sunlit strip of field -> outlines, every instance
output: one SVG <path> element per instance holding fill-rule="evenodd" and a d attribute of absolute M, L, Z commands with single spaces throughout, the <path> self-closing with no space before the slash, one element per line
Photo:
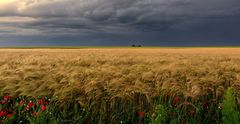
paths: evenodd
<path fill-rule="evenodd" d="M 1 52 L 5 52 L 10 51 L 15 52 L 19 51 L 20 52 L 32 51 L 47 52 L 73 52 L 75 53 L 85 51 L 94 52 L 98 52 L 98 51 L 102 53 L 104 52 L 107 54 L 123 54 L 127 53 L 132 54 L 140 54 L 137 56 L 141 56 L 142 54 L 146 55 L 150 55 L 167 54 L 200 54 L 219 55 L 240 55 L 240 48 L 231 48 L 233 47 L 227 48 L 221 48 L 223 47 L 215 48 L 211 47 L 207 48 L 202 48 L 182 47 L 175 47 L 171 48 L 171 47 L 162 48 L 156 47 L 152 48 L 148 47 L 139 48 L 125 47 L 61 47 L 55 47 L 47 48 L 49 47 L 44 48 L 40 47 L 32 48 L 25 47 L 27 48 L 17 48 L 19 49 L 11 48 L 4 48 L 0 49 Z"/>

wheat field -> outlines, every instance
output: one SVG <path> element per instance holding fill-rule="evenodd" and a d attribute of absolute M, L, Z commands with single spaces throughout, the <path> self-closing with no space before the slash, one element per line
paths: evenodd
<path fill-rule="evenodd" d="M 0 90 L 1 95 L 8 94 L 12 96 L 30 96 L 34 97 L 45 96 L 61 101 L 61 103 L 65 103 L 68 99 L 72 99 L 82 106 L 95 106 L 99 107 L 98 104 L 106 104 L 114 109 L 118 105 L 127 105 L 129 100 L 138 110 L 143 109 L 149 111 L 153 111 L 152 105 L 155 105 L 155 99 L 159 97 L 164 98 L 166 96 L 180 94 L 186 99 L 203 101 L 211 99 L 216 100 L 221 100 L 226 88 L 231 86 L 234 90 L 237 99 L 237 103 L 240 104 L 240 48 L 88 48 L 84 49 L 0 49 Z M 105 112 L 109 110 L 104 109 Z"/>
<path fill-rule="evenodd" d="M 121 97 L 130 97 L 136 92 L 142 93 L 147 96 L 150 101 L 152 97 L 160 95 L 159 91 L 163 90 L 178 93 L 182 93 L 185 97 L 198 98 L 212 92 L 216 98 L 221 97 L 225 90 L 229 85 L 233 86 L 238 95 L 238 103 L 240 103 L 240 48 L 181 48 L 177 49 L 157 48 L 153 49 L 145 48 L 122 48 L 95 49 L 90 49 L 0 49 L 0 84 L 1 94 L 21 95 L 40 96 L 45 95 L 57 97 L 62 100 L 66 99 L 72 94 L 81 104 L 85 103 L 87 98 L 92 97 L 99 98 L 103 92 L 109 92 L 108 98 Z"/>

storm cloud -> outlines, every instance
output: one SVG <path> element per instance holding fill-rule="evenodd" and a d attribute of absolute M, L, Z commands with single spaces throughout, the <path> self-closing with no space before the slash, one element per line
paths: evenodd
<path fill-rule="evenodd" d="M 240 0 L 154 0 L 50 0 L 8 0 L 10 1 L 3 0 L 3 2 L 0 1 L 0 42 L 15 41 L 50 42 L 55 41 L 64 42 L 62 41 L 86 42 L 90 45 L 100 44 L 121 45 L 121 41 L 124 45 L 131 44 L 133 40 L 148 45 L 156 45 L 160 42 L 170 42 L 172 41 L 180 43 L 186 41 L 196 44 L 201 41 L 210 43 L 211 42 L 222 44 L 224 42 L 230 41 L 234 44 L 240 44 L 240 37 L 237 32 L 240 32 Z"/>

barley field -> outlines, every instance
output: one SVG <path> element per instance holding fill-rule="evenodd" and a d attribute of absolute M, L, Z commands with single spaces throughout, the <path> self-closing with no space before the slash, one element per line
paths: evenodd
<path fill-rule="evenodd" d="M 199 112 L 201 117 L 195 117 L 191 120 L 184 120 L 190 123 L 220 123 L 219 119 L 222 115 L 211 115 L 219 108 L 225 92 L 230 87 L 232 88 L 236 99 L 236 104 L 240 106 L 240 48 L 85 48 L 83 49 L 0 49 L 0 92 L 1 96 L 8 94 L 14 97 L 22 96 L 33 97 L 47 97 L 58 102 L 59 105 L 64 106 L 70 101 L 75 103 L 80 109 L 82 113 L 88 114 L 83 123 L 87 123 L 87 119 L 94 123 L 103 123 L 107 122 L 116 123 L 129 123 L 130 121 L 136 123 L 150 123 L 152 119 L 157 116 L 156 106 L 159 104 L 167 104 L 177 96 L 182 100 L 185 100 L 195 105 L 206 102 L 215 104 L 215 108 L 207 114 Z M 146 118 L 138 120 L 131 120 L 136 112 L 144 112 Z M 187 123 L 178 118 L 174 123 Z M 168 115 L 169 120 L 174 120 L 169 117 Z"/>

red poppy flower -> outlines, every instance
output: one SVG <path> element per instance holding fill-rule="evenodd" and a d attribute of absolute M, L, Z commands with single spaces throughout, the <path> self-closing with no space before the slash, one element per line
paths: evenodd
<path fill-rule="evenodd" d="M 12 113 L 13 113 L 13 110 L 10 109 L 9 112 Z"/>
<path fill-rule="evenodd" d="M 3 105 L 7 103 L 6 100 L 2 100 L 1 103 Z"/>
<path fill-rule="evenodd" d="M 6 100 L 11 99 L 11 96 L 5 95 L 7 96 L 4 96 L 5 101 Z"/>
<path fill-rule="evenodd" d="M 42 105 L 41 108 L 42 111 L 45 111 L 46 109 L 46 107 Z"/>
<path fill-rule="evenodd" d="M 195 111 L 193 110 L 189 110 L 188 114 L 190 115 L 188 116 L 194 116 L 195 115 Z"/>
<path fill-rule="evenodd" d="M 19 105 L 22 105 L 26 102 L 23 100 L 22 99 L 19 103 L 21 104 Z"/>
<path fill-rule="evenodd" d="M 27 106 L 29 107 L 33 107 L 34 105 L 34 103 L 30 102 L 29 102 Z"/>
<path fill-rule="evenodd" d="M 174 98 L 172 103 L 175 108 L 180 101 L 180 98 L 178 96 L 174 97 Z"/>
<path fill-rule="evenodd" d="M 48 105 L 50 103 L 46 101 L 45 104 Z"/>
<path fill-rule="evenodd" d="M 8 114 L 4 111 L 1 111 L 0 113 L 0 117 L 3 117 L 7 115 Z"/>
<path fill-rule="evenodd" d="M 40 105 L 44 103 L 45 102 L 41 99 L 36 102 Z"/>
<path fill-rule="evenodd" d="M 10 113 L 12 114 L 7 114 L 7 116 L 5 117 L 9 118 L 13 116 L 15 114 Z"/>
<path fill-rule="evenodd" d="M 143 117 L 145 113 L 143 112 L 139 112 L 137 113 L 139 117 Z"/>

